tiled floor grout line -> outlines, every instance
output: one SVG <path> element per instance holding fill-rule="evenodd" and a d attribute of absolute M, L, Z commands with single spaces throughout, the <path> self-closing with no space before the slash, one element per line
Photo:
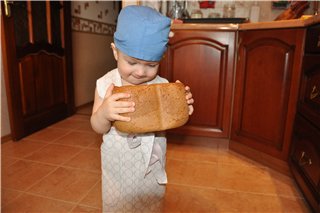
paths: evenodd
<path fill-rule="evenodd" d="M 52 143 L 54 144 L 66 146 L 78 148 L 82 148 L 85 149 L 92 145 L 93 143 L 86 146 L 76 145 L 72 144 L 68 144 L 56 142 Z"/>
<path fill-rule="evenodd" d="M 27 137 L 19 141 L 13 141 L 11 140 L 6 142 L 6 143 L 10 142 L 9 143 L 11 142 L 14 143 L 20 143 L 24 141 L 34 142 L 39 143 L 43 143 L 47 144 L 51 143 L 43 140 L 40 140 L 28 138 Z"/>
<path fill-rule="evenodd" d="M 48 143 L 46 144 L 45 144 L 40 148 L 21 157 L 19 157 L 8 155 L 4 155 L 2 156 L 7 157 L 19 160 L 25 160 L 33 162 L 37 162 L 44 163 L 50 165 L 64 165 L 62 164 L 52 164 L 40 161 L 35 161 L 27 159 L 27 158 L 33 154 L 42 150 L 51 145 L 59 145 L 68 147 L 73 148 L 77 148 L 81 150 L 78 152 L 73 156 L 65 162 L 65 163 L 70 160 L 78 154 L 80 153 L 90 146 L 91 144 L 87 146 L 75 146 L 66 144 L 56 143 Z M 93 148 L 93 150 L 97 150 L 95 149 Z"/>
<path fill-rule="evenodd" d="M 59 168 L 64 168 L 71 169 L 79 171 L 83 171 L 90 172 L 98 174 L 100 174 L 99 171 L 95 170 L 82 169 L 80 168 L 69 166 L 63 165 L 66 163 L 82 151 L 84 150 L 81 150 L 68 160 L 65 162 L 61 164 L 53 164 L 44 162 L 18 158 L 15 159 L 36 163 L 53 166 L 57 167 L 57 168 L 39 180 L 28 188 L 25 190 L 28 190 L 43 179 L 45 178 L 55 171 Z M 300 196 L 288 196 L 280 194 L 261 193 L 255 192 L 242 191 L 229 189 L 216 187 L 208 187 L 192 185 L 184 184 L 171 183 L 169 184 L 178 185 L 187 186 L 203 188 L 216 189 L 227 191 L 242 192 L 253 194 L 265 195 L 274 196 L 278 195 L 282 197 L 293 198 L 303 198 Z"/>
<path fill-rule="evenodd" d="M 92 133 L 97 134 L 92 130 L 93 131 L 89 130 L 91 131 L 87 130 L 83 130 L 79 129 L 82 127 L 78 127 L 80 128 L 75 129 L 75 131 L 87 133 Z M 102 136 L 101 137 L 102 139 Z"/>
<path fill-rule="evenodd" d="M 101 209 L 96 207 L 84 204 L 79 204 L 80 202 L 84 197 L 81 198 L 80 201 L 76 202 L 69 201 L 55 198 L 47 196 L 40 194 L 35 193 L 26 191 L 14 190 L 15 191 L 20 192 L 21 194 L 12 200 L 6 205 L 5 206 L 1 206 L 1 209 L 7 206 L 12 203 L 24 194 L 32 195 L 35 196 L 48 199 L 66 203 L 73 205 L 72 209 L 69 211 L 72 212 L 74 208 L 79 205 L 99 210 L 101 210 Z M 93 187 L 92 188 L 91 187 L 86 195 L 86 196 L 88 195 L 90 191 Z M 95 185 L 94 183 L 94 187 L 98 182 L 99 184 L 99 179 Z M 10 188 L 6 188 L 4 189 L 8 189 Z M 9 189 L 12 190 L 14 189 Z"/>
<path fill-rule="evenodd" d="M 57 167 L 55 168 L 50 172 L 41 178 L 36 181 L 24 190 L 24 192 L 26 192 L 32 188 L 34 186 L 40 182 L 53 173 L 58 170 L 59 166 L 55 166 Z"/>
<path fill-rule="evenodd" d="M 254 167 L 263 169 L 267 169 L 269 168 L 262 165 L 261 166 L 259 165 L 249 165 L 244 162 L 245 163 L 236 163 L 228 162 L 218 161 L 220 160 L 216 161 L 211 161 L 195 160 L 192 159 L 192 160 L 181 159 L 173 157 L 167 157 L 167 159 L 175 160 L 177 161 L 190 162 L 194 162 L 210 164 L 214 164 L 229 165 L 233 165 L 249 167 Z"/>
<path fill-rule="evenodd" d="M 63 163 L 59 164 L 51 164 L 51 166 L 55 166 L 56 168 L 54 169 L 46 175 L 36 181 L 31 185 L 25 189 L 25 193 L 26 192 L 29 190 L 35 185 L 42 181 L 42 180 L 50 175 L 60 168 L 63 164 Z M 45 164 L 45 162 L 37 161 L 30 160 L 26 159 L 21 159 L 24 160 L 36 163 L 40 163 Z M 80 151 L 74 154 L 74 155 L 64 162 L 65 163 L 74 157 L 83 150 L 80 150 Z M 49 165 L 50 165 L 50 163 L 46 163 Z M 39 151 L 42 149 L 37 150 Z M 31 155 L 26 155 L 29 156 Z"/>
<path fill-rule="evenodd" d="M 76 167 L 69 166 L 62 164 L 56 164 L 50 163 L 39 161 L 27 159 L 22 158 L 18 158 L 14 157 L 15 160 L 17 161 L 21 160 L 19 161 L 25 161 L 35 163 L 37 163 L 50 166 L 59 167 L 68 169 L 72 169 L 80 171 L 90 172 L 99 174 L 102 172 L 99 170 L 100 171 L 96 170 L 84 169 Z M 13 163 L 9 165 L 10 167 Z M 69 161 L 64 162 L 66 163 Z M 71 160 L 70 158 L 69 160 Z M 15 161 L 14 163 L 16 163 Z"/>
<path fill-rule="evenodd" d="M 32 152 L 25 155 L 21 157 L 12 156 L 8 155 L 4 155 L 5 157 L 9 157 L 21 160 L 25 160 L 25 158 L 26 158 L 37 152 L 42 150 L 44 148 L 50 145 L 50 143 L 46 143 L 48 144 L 43 144 L 43 146 L 38 149 L 37 149 Z"/>
<path fill-rule="evenodd" d="M 172 185 L 188 187 L 195 188 L 210 190 L 222 191 L 229 192 L 246 193 L 246 194 L 259 195 L 275 197 L 292 198 L 301 199 L 299 200 L 304 200 L 304 198 L 303 197 L 295 196 L 289 196 L 278 194 L 263 193 L 255 192 L 245 191 L 235 190 L 224 188 L 214 187 L 206 186 L 192 185 L 186 184 L 174 183 L 170 183 L 167 185 Z"/>
<path fill-rule="evenodd" d="M 41 194 L 30 192 L 29 191 L 31 188 L 46 178 L 50 175 L 52 174 L 60 168 L 62 167 L 60 166 L 56 166 L 58 167 L 54 169 L 46 175 L 36 181 L 31 185 L 24 190 L 11 189 L 11 188 L 6 187 L 6 189 L 17 191 L 21 192 L 22 193 L 19 197 L 24 193 L 27 194 L 36 195 L 36 196 L 45 198 L 53 200 L 61 201 L 69 203 L 75 205 L 81 201 L 84 197 L 81 198 L 80 201 L 76 202 L 73 202 L 59 199 L 48 196 Z M 87 195 L 93 187 L 91 188 L 90 188 L 86 194 Z M 98 178 L 97 183 L 94 184 L 94 187 L 98 182 L 99 184 L 100 178 L 99 180 Z M 88 206 L 88 207 L 95 208 L 97 207 Z M 72 169 L 74 169 L 73 167 Z M 15 198 L 14 200 L 16 200 Z"/>
<path fill-rule="evenodd" d="M 35 193 L 31 192 L 24 191 L 26 192 L 23 193 L 27 194 L 40 197 L 48 199 L 57 201 L 62 202 L 68 203 L 69 204 L 76 205 L 76 203 L 71 201 L 64 200 L 51 197 L 40 194 Z"/>
<path fill-rule="evenodd" d="M 63 137 L 70 133 L 71 132 L 73 131 L 69 129 L 68 128 L 68 132 L 67 130 L 64 134 L 62 134 L 58 137 L 54 139 L 51 141 L 42 140 L 29 138 L 30 136 L 31 138 L 31 135 L 26 137 L 25 139 L 27 140 L 31 140 L 41 142 L 39 141 L 44 142 L 51 144 L 57 140 L 58 140 Z M 35 134 L 39 134 L 40 132 L 46 130 L 44 129 L 42 130 L 41 130 Z M 52 127 L 49 127 L 45 129 L 51 128 Z"/>
<path fill-rule="evenodd" d="M 25 160 L 29 160 L 26 158 L 33 155 L 31 154 L 33 154 L 42 150 L 49 146 L 54 145 L 56 144 L 54 144 L 50 143 L 45 145 L 44 146 L 37 150 L 28 154 L 28 155 L 23 156 L 24 161 Z M 66 162 L 73 158 L 74 157 L 78 154 L 83 150 L 83 148 L 77 147 L 72 147 L 68 145 L 59 144 L 59 145 L 66 146 L 72 148 L 80 148 L 80 151 L 75 154 L 73 155 L 75 156 L 73 156 L 67 160 L 66 161 Z M 38 162 L 44 163 L 46 162 L 39 161 L 35 161 Z M 57 165 L 59 166 L 63 164 L 55 164 L 53 165 Z"/>
<path fill-rule="evenodd" d="M 88 190 L 83 193 L 77 201 L 68 201 L 57 198 L 50 197 L 50 195 L 45 195 L 37 194 L 37 192 L 27 192 L 34 186 L 45 179 L 60 168 L 86 172 L 101 175 L 101 172 L 97 170 L 84 169 L 80 167 L 76 167 L 65 165 L 84 151 L 87 150 L 99 150 L 99 148 L 89 147 L 95 144 L 94 143 L 84 146 L 71 145 L 60 143 L 56 140 L 58 140 L 74 131 L 79 132 L 87 132 L 89 131 L 74 129 L 70 129 L 70 130 L 51 141 L 36 140 L 28 139 L 27 140 L 41 143 L 46 143 L 39 149 L 22 157 L 22 158 L 19 157 L 5 156 L 14 160 L 14 162 L 9 165 L 10 161 L 8 161 L 8 165 L 11 166 L 18 161 L 23 161 L 36 163 L 53 166 L 52 171 L 51 171 L 43 177 L 39 179 L 29 187 L 22 191 L 4 187 L 1 188 L 19 192 L 18 196 L 8 202 L 7 205 L 0 207 L 2 209 L 15 201 L 23 195 L 27 194 L 71 204 L 70 212 L 74 211 L 79 206 L 91 208 L 94 210 L 102 210 L 96 207 L 85 204 L 81 204 L 81 201 L 85 199 L 95 187 L 99 184 L 100 180 L 99 177 L 97 180 Z M 176 183 L 171 183 L 169 179 L 168 187 L 172 186 L 181 187 L 185 187 L 197 189 L 210 190 L 225 192 L 247 194 L 258 197 L 261 196 L 278 197 L 279 199 L 283 198 L 300 203 L 300 200 L 306 202 L 303 196 L 296 195 L 293 191 L 298 191 L 297 186 L 292 184 L 292 178 L 278 178 L 280 173 L 271 169 L 266 166 L 252 165 L 244 159 L 239 158 L 231 153 L 225 155 L 231 158 L 229 163 L 227 157 L 225 162 L 219 158 L 215 161 L 181 159 L 173 157 L 167 157 L 167 159 L 181 162 L 184 164 L 187 162 L 192 162 L 204 164 L 211 168 L 212 165 L 223 168 L 227 167 L 231 165 L 235 167 L 254 167 L 258 169 L 256 173 L 265 177 L 270 178 L 270 181 L 275 184 L 276 189 L 266 193 L 263 192 L 265 190 L 260 190 L 261 192 L 254 192 L 239 190 L 239 187 L 221 188 L 222 184 L 221 180 L 217 180 L 217 186 L 206 186 L 187 184 L 183 184 L 176 180 Z M 68 155 L 66 160 L 61 163 L 57 164 L 48 163 L 37 160 L 32 160 L 24 159 L 35 153 L 52 144 L 71 147 L 81 149 L 73 155 Z M 280 184 L 284 184 L 286 190 L 282 191 L 286 194 L 278 194 L 282 188 L 277 188 L 277 185 L 280 180 Z M 213 150 L 217 150 L 219 155 L 219 145 L 217 148 L 213 148 Z M 215 173 L 219 176 L 219 168 Z M 287 209 L 278 209 L 277 211 L 284 211 Z M 229 151 L 223 148 L 223 152 L 227 152 Z M 212 179 L 210 178 L 210 183 L 212 183 Z M 220 173 L 220 178 L 224 178 L 221 175 Z M 48 127 L 52 129 L 56 127 Z M 178 149 L 173 151 L 179 151 Z"/>
<path fill-rule="evenodd" d="M 5 205 L 3 206 L 2 204 L 1 209 L 2 209 L 9 205 L 25 194 L 30 195 L 36 196 L 38 197 L 45 198 L 51 200 L 59 201 L 60 202 L 64 202 L 73 205 L 73 206 L 70 212 L 72 212 L 72 211 L 78 204 L 74 202 L 64 200 L 50 197 L 48 196 L 44 196 L 44 195 L 31 192 L 18 190 L 14 189 L 6 188 L 3 189 L 11 190 L 15 191 L 20 192 L 20 195 L 13 199 Z M 80 205 L 82 206 L 86 206 L 92 208 L 97 209 L 96 207 L 85 205 Z"/>
<path fill-rule="evenodd" d="M 76 204 L 69 212 L 70 213 L 72 213 L 77 206 L 88 207 L 88 208 L 92 208 L 96 210 L 99 210 L 99 212 L 102 212 L 102 209 L 91 206 L 90 206 L 83 204 L 78 204 L 80 205 Z"/>
<path fill-rule="evenodd" d="M 20 195 L 19 195 L 15 198 L 11 200 L 5 205 L 4 206 L 2 201 L 1 203 L 1 211 L 2 213 L 2 209 L 15 201 L 19 198 L 24 194 L 24 191 L 22 191 L 14 189 L 3 187 L 1 187 L 1 189 L 5 189 L 15 191 L 20 193 Z"/>
<path fill-rule="evenodd" d="M 219 162 L 206 161 L 192 160 L 188 160 L 171 157 L 166 157 L 167 160 L 173 160 L 183 162 L 195 162 L 200 163 L 211 164 L 213 165 L 218 163 Z M 168 163 L 165 164 L 168 165 Z"/>
<path fill-rule="evenodd" d="M 84 206 L 92 207 L 93 206 L 89 206 L 84 204 L 80 204 L 80 203 L 90 192 L 95 186 L 99 184 L 100 181 L 101 183 L 101 181 L 99 178 L 96 183 L 92 186 L 82 198 L 80 198 L 76 205 L 73 209 L 77 206 L 79 205 Z M 93 208 L 98 209 L 96 207 Z M 99 209 L 100 211 L 100 208 Z"/>
<path fill-rule="evenodd" d="M 60 165 L 61 168 L 70 169 L 76 170 L 79 171 L 91 172 L 94 173 L 101 174 L 101 172 L 99 169 L 98 171 L 96 170 L 83 169 L 81 168 L 69 166 L 64 165 Z"/>

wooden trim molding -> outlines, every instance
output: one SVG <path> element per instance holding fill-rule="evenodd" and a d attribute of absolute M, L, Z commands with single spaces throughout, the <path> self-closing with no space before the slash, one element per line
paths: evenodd
<path fill-rule="evenodd" d="M 50 1 L 47 0 L 46 3 L 46 12 L 47 16 L 46 19 L 47 25 L 47 29 L 48 43 L 51 44 L 52 44 L 52 39 L 51 24 L 51 14 Z"/>
<path fill-rule="evenodd" d="M 33 30 L 32 15 L 32 10 L 31 1 L 27 1 L 27 7 L 28 19 L 29 35 L 29 42 L 33 44 L 34 42 Z"/>
<path fill-rule="evenodd" d="M 7 134 L 9 135 L 2 136 L 1 139 L 1 144 L 5 143 L 12 140 L 11 134 Z"/>
<path fill-rule="evenodd" d="M 230 139 L 229 144 L 229 150 L 235 151 L 237 153 L 245 156 L 268 167 L 285 175 L 289 177 L 292 177 L 287 161 L 284 161 L 276 158 L 272 156 L 259 151 L 244 145 L 236 141 Z"/>

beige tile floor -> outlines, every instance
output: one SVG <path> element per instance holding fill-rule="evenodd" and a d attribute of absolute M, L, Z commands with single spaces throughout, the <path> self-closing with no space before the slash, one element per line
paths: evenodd
<path fill-rule="evenodd" d="M 89 122 L 89 116 L 84 113 L 75 115 L 27 137 L 19 142 L 10 141 L 2 144 L 1 157 L 2 162 L 1 183 L 1 209 L 3 213 L 9 212 L 101 212 L 101 200 L 100 161 L 99 148 L 101 141 L 101 136 L 94 133 L 91 129 Z M 210 144 L 194 139 L 187 143 L 179 143 L 179 138 L 169 138 L 167 154 L 167 170 L 169 182 L 166 193 L 163 212 L 200 212 L 204 213 L 223 212 L 266 212 L 270 213 L 283 212 L 301 212 L 306 213 L 310 211 L 297 187 L 292 179 L 228 150 L 226 144 L 218 141 Z"/>

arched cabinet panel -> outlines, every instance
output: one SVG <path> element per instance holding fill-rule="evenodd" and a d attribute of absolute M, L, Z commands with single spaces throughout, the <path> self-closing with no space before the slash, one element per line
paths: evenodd
<path fill-rule="evenodd" d="M 236 76 L 231 137 L 230 146 L 231 149 L 240 149 L 238 145 L 243 145 L 271 156 L 284 161 L 288 158 L 292 129 L 292 125 L 296 109 L 301 69 L 302 43 L 304 33 L 304 29 L 283 29 L 279 30 L 263 30 L 243 31 L 239 33 L 239 52 L 237 64 L 237 72 Z"/>
<path fill-rule="evenodd" d="M 284 138 L 285 124 L 287 113 L 291 79 L 293 59 L 294 47 L 273 38 L 263 38 L 244 45 L 242 50 L 244 65 L 243 72 L 238 74 L 243 76 L 242 86 L 238 88 L 241 94 L 238 98 L 240 103 L 238 111 L 239 118 L 235 124 L 237 127 L 236 133 L 245 137 L 251 138 L 274 147 L 280 151 L 282 148 L 282 142 Z"/>
<path fill-rule="evenodd" d="M 170 39 L 168 50 L 161 65 L 161 75 L 167 78 L 171 81 L 179 80 L 190 87 L 195 101 L 194 106 L 195 110 L 188 123 L 183 127 L 171 131 L 192 135 L 223 137 L 228 137 L 230 120 L 230 112 L 233 72 L 234 47 L 235 39 L 235 32 L 212 31 L 196 30 L 192 31 L 182 30 L 176 30 L 173 38 Z"/>

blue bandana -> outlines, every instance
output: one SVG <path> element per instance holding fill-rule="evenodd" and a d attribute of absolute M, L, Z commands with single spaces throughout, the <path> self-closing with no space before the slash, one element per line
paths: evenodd
<path fill-rule="evenodd" d="M 127 6 L 122 9 L 118 17 L 118 21 L 116 31 L 114 35 L 114 39 L 115 45 L 120 51 L 129 56 L 139 59 L 147 61 L 160 61 L 163 55 L 166 50 L 166 46 L 168 42 L 168 37 L 170 29 L 171 19 L 161 14 L 155 10 L 151 8 L 144 6 Z"/>

